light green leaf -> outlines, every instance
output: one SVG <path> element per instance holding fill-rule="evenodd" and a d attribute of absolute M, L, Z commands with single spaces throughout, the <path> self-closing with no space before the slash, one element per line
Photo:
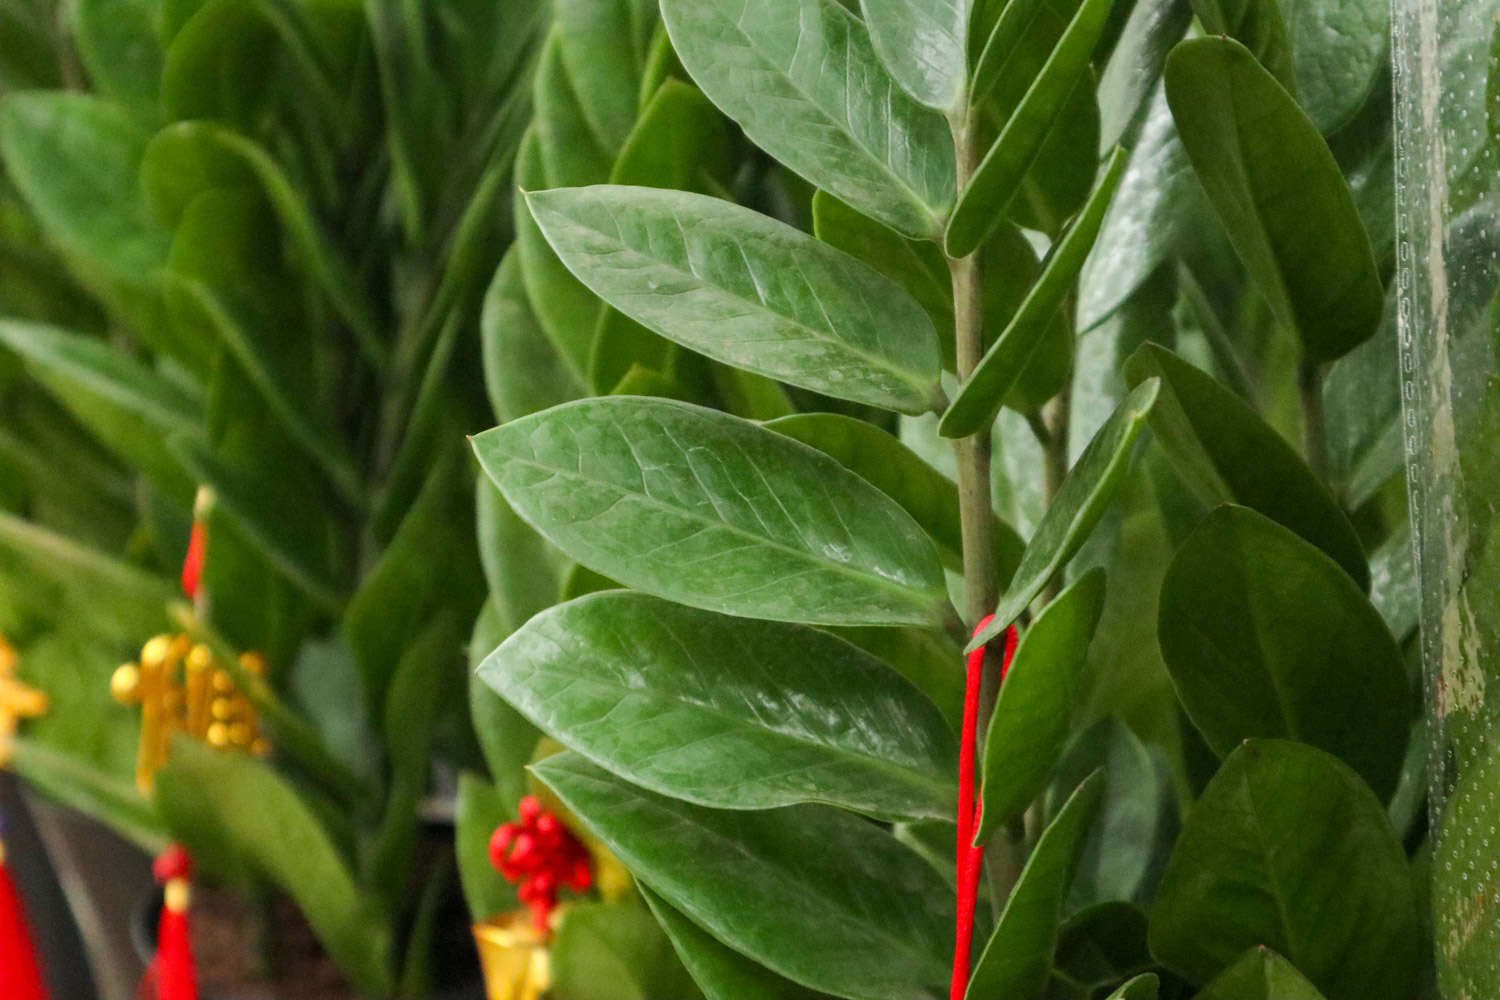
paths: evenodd
<path fill-rule="evenodd" d="M 486 389 L 496 417 L 502 421 L 511 420 L 587 394 L 584 383 L 555 347 L 532 310 L 522 276 L 522 256 L 518 245 L 505 255 L 486 294 L 481 312 L 480 326 Z"/>
<path fill-rule="evenodd" d="M 478 668 L 481 677 L 539 727 L 571 749 L 637 785 L 674 798 L 719 809 L 763 809 L 803 802 L 820 802 L 887 819 L 946 818 L 955 810 L 957 749 L 944 718 L 919 690 L 889 667 L 841 639 L 811 628 L 721 616 L 618 589 L 584 597 L 541 613 L 512 635 Z"/>
<path fill-rule="evenodd" d="M 1294 966 L 1268 947 L 1260 946 L 1250 950 L 1238 961 L 1197 994 L 1196 1000 L 1324 1000 L 1323 996 Z"/>
<path fill-rule="evenodd" d="M 163 58 L 156 22 L 157 4 L 151 0 L 79 0 L 69 7 L 74 43 L 92 84 L 103 94 L 126 101 L 134 100 L 146 105 L 155 104 Z"/>
<path fill-rule="evenodd" d="M 1009 116 L 1001 132 L 976 169 L 966 188 L 960 192 L 943 239 L 949 256 L 963 256 L 980 247 L 1003 221 L 1009 206 L 1045 142 L 1053 122 L 1066 105 L 1077 83 L 1088 71 L 1090 57 L 1107 20 L 1112 0 L 1084 0 L 1045 64 L 1013 112 Z"/>
<path fill-rule="evenodd" d="M 630 786 L 569 752 L 534 765 L 534 771 L 637 877 L 712 936 L 785 977 L 809 987 L 843 997 L 876 1000 L 946 988 L 952 939 L 952 892 L 926 864 L 875 824 L 840 811 L 817 806 L 796 806 L 762 812 L 710 810 L 661 797 Z"/>
<path fill-rule="evenodd" d="M 1111 501 L 1128 468 L 1133 446 L 1158 395 L 1159 383 L 1152 379 L 1133 390 L 1096 434 L 1065 479 L 1032 536 L 990 624 L 976 634 L 967 649 L 977 648 L 1010 626 L 1077 551 Z"/>
<path fill-rule="evenodd" d="M 700 91 L 688 84 L 669 77 L 641 110 L 639 118 L 624 144 L 608 178 L 611 184 L 644 186 L 691 191 L 708 194 L 730 175 L 729 136 L 725 119 Z"/>
<path fill-rule="evenodd" d="M 1362 546 L 1344 511 L 1293 448 L 1249 404 L 1206 373 L 1163 348 L 1147 342 L 1126 361 L 1123 370 L 1127 382 L 1133 386 L 1150 377 L 1159 378 L 1164 388 L 1150 418 L 1155 435 L 1186 485 L 1207 506 L 1231 501 L 1251 508 L 1289 528 L 1334 558 L 1361 588 L 1368 586 L 1369 572 Z"/>
<path fill-rule="evenodd" d="M 922 104 L 941 111 L 953 109 L 964 92 L 966 81 L 968 30 L 971 8 L 970 0 L 861 0 L 861 6 L 874 48 L 885 66 L 906 92 Z"/>
<path fill-rule="evenodd" d="M 170 760 L 156 775 L 155 800 L 172 832 L 210 871 L 250 872 L 268 879 L 295 901 L 328 953 L 360 989 L 381 995 L 391 988 L 391 926 L 374 913 L 324 827 L 298 795 L 269 765 L 245 754 L 221 753 L 184 736 L 175 740 Z"/>
<path fill-rule="evenodd" d="M 533 725 L 485 683 L 477 674 L 477 667 L 510 633 L 493 599 L 486 603 L 475 623 L 468 650 L 468 695 L 471 723 L 493 783 L 495 793 L 508 811 L 514 812 L 521 798 L 528 793 L 528 778 L 525 769 L 535 754 L 541 735 Z"/>
<path fill-rule="evenodd" d="M 1049 252 L 1035 283 L 942 417 L 938 430 L 944 437 L 964 437 L 989 424 L 1030 365 L 1061 304 L 1070 293 L 1096 239 L 1107 208 L 1124 171 L 1127 156 L 1118 148 L 1113 154 L 1096 189 L 1076 219 Z"/>
<path fill-rule="evenodd" d="M 1103 775 L 1096 774 L 1085 780 L 1042 834 L 1019 877 L 994 930 L 974 968 L 966 996 L 970 1000 L 1036 996 L 1047 981 L 1057 941 L 1063 901 L 1089 825 L 1103 791 Z"/>
<path fill-rule="evenodd" d="M 1297 332 L 1309 359 L 1327 362 L 1343 355 L 1374 334 L 1384 309 L 1384 295 L 1369 240 L 1339 166 L 1316 128 L 1286 92 L 1243 45 L 1226 38 L 1202 38 L 1180 43 L 1168 58 L 1165 74 L 1167 95 L 1184 147 L 1236 250 L 1278 321 Z"/>
<path fill-rule="evenodd" d="M 1241 745 L 1224 763 L 1189 814 L 1153 906 L 1150 934 L 1151 953 L 1166 966 L 1196 984 L 1208 983 L 1249 949 L 1264 944 L 1287 957 L 1332 1000 L 1361 1000 L 1374 996 L 1413 996 L 1423 946 L 1411 870 L 1381 805 L 1357 774 L 1328 754 L 1303 744 L 1277 740 L 1250 740 Z"/>
<path fill-rule="evenodd" d="M 477 775 L 465 771 L 459 778 L 456 807 L 454 851 L 462 889 L 472 920 L 477 923 L 515 908 L 516 891 L 490 863 L 488 846 L 495 828 L 513 818 L 512 807 L 495 787 Z"/>
<path fill-rule="evenodd" d="M 1206 518 L 1180 547 L 1163 581 L 1157 637 L 1181 703 L 1212 749 L 1224 756 L 1249 737 L 1277 737 L 1301 740 L 1337 755 L 1361 774 L 1384 800 L 1393 791 L 1399 772 L 1412 706 L 1399 650 L 1375 608 L 1331 559 L 1283 527 L 1244 507 L 1224 506 Z"/>
<path fill-rule="evenodd" d="M 580 113 L 604 149 L 617 152 L 626 141 L 636 121 L 638 90 L 648 62 L 652 38 L 658 23 L 657 5 L 651 0 L 560 0 L 554 5 L 563 66 L 578 95 Z M 581 183 L 560 180 L 556 183 Z"/>
<path fill-rule="evenodd" d="M 896 439 L 869 422 L 842 415 L 827 413 L 792 414 L 766 423 L 767 427 L 822 451 L 883 492 L 906 510 L 937 544 L 947 564 L 957 569 L 962 564 L 962 539 L 957 486 Z M 996 572 L 1003 575 L 1013 572 L 1024 545 L 1012 528 L 995 518 Z"/>
<path fill-rule="evenodd" d="M 671 941 L 679 957 L 708 1000 L 810 1000 L 822 996 L 779 976 L 717 940 L 646 886 L 639 886 L 642 895 Z"/>
<path fill-rule="evenodd" d="M 974 843 L 986 842 L 997 828 L 1026 809 L 1046 785 L 1056 761 L 1071 732 L 1074 717 L 1081 704 L 1082 679 L 1088 648 L 1103 607 L 1105 576 L 1101 568 L 1085 574 L 1049 604 L 1023 636 L 997 700 L 984 747 L 980 821 Z"/>
<path fill-rule="evenodd" d="M 623 584 L 690 605 L 733 614 L 818 624 L 936 624 L 945 614 L 945 586 L 935 548 L 901 507 L 825 455 L 748 421 L 687 404 L 639 397 L 609 397 L 568 404 L 484 432 L 472 440 L 482 466 L 518 513 L 569 556 Z"/>
<path fill-rule="evenodd" d="M 567 1000 L 685 1000 L 698 996 L 691 979 L 650 910 L 635 903 L 604 903 L 580 902 L 567 908 L 550 946 L 549 959 L 552 984 L 549 992 Z"/>
<path fill-rule="evenodd" d="M 662 13 L 676 50 L 697 84 L 758 145 L 810 182 L 899 231 L 914 236 L 934 236 L 955 190 L 953 149 L 945 121 L 904 94 L 880 65 L 863 24 L 835 0 L 784 0 L 752 4 L 742 0 L 666 0 Z"/>
<path fill-rule="evenodd" d="M 708 196 L 643 188 L 598 186 L 533 193 L 526 198 L 534 217 L 559 257 L 580 280 L 615 308 L 663 336 L 723 362 L 824 393 L 908 413 L 920 413 L 934 405 L 941 359 L 927 314 L 900 287 L 857 260 L 767 216 Z"/>

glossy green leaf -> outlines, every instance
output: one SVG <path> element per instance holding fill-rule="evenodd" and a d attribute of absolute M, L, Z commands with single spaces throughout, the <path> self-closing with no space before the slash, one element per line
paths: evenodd
<path fill-rule="evenodd" d="M 963 256 L 980 247 L 1004 218 L 1008 207 L 1045 142 L 1052 123 L 1065 106 L 1079 80 L 1087 73 L 1091 54 L 1103 30 L 1111 5 L 1110 0 L 1084 0 L 1045 64 L 976 169 L 966 188 L 960 192 L 944 237 L 946 251 L 952 256 Z"/>
<path fill-rule="evenodd" d="M 637 97 L 650 52 L 651 41 L 658 23 L 657 5 L 651 0 L 560 0 L 554 5 L 562 64 L 579 98 L 580 111 L 589 129 L 607 150 L 617 150 L 626 142 L 638 115 Z"/>
<path fill-rule="evenodd" d="M 1166 55 L 1172 46 L 1181 39 L 1192 18 L 1192 9 L 1187 0 L 1145 0 L 1134 5 L 1101 73 L 1097 90 L 1100 115 L 1100 153 L 1118 145 L 1135 148 L 1150 111 L 1152 95 L 1157 90 Z"/>
<path fill-rule="evenodd" d="M 1049 252 L 1041 273 L 1001 334 L 995 340 L 941 418 L 939 433 L 947 437 L 964 437 L 989 424 L 1021 378 L 1042 343 L 1055 314 L 1070 293 L 1096 239 L 1107 208 L 1128 162 L 1123 150 L 1116 150 L 1108 163 L 1099 184 L 1083 210 Z"/>
<path fill-rule="evenodd" d="M 676 50 L 697 84 L 755 143 L 810 182 L 897 230 L 912 236 L 933 236 L 954 193 L 954 152 L 944 119 L 907 97 L 881 66 L 864 25 L 835 0 L 780 0 L 746 6 L 738 0 L 667 0 L 661 11 Z"/>
<path fill-rule="evenodd" d="M 690 978 L 650 910 L 635 903 L 583 902 L 567 907 L 548 950 L 551 981 L 549 992 L 567 1000 L 689 1000 L 697 995 Z"/>
<path fill-rule="evenodd" d="M 1180 547 L 1163 582 L 1157 638 L 1181 703 L 1208 743 L 1221 757 L 1252 736 L 1298 739 L 1335 754 L 1359 772 L 1384 800 L 1395 788 L 1412 707 L 1399 650 L 1375 608 L 1331 559 L 1280 525 L 1245 507 L 1223 506 L 1203 521 Z"/>
<path fill-rule="evenodd" d="M 720 616 L 629 591 L 610 591 L 574 600 L 537 615 L 502 644 L 478 669 L 481 677 L 540 728 L 571 749 L 637 785 L 674 798 L 719 809 L 763 809 L 803 802 L 820 802 L 887 819 L 948 817 L 955 809 L 957 748 L 943 715 L 915 687 L 886 665 L 828 633 L 804 627 Z"/>
<path fill-rule="evenodd" d="M 1423 947 L 1411 871 L 1382 806 L 1359 776 L 1338 760 L 1311 746 L 1278 740 L 1247 740 L 1227 759 L 1191 810 L 1162 882 L 1152 913 L 1149 944 L 1158 961 L 1198 985 L 1215 978 L 1250 948 L 1265 945 L 1286 956 L 1332 1000 L 1412 995 Z"/>
<path fill-rule="evenodd" d="M 518 513 L 568 555 L 623 584 L 690 605 L 732 614 L 818 624 L 935 624 L 943 615 L 945 588 L 935 547 L 899 505 L 825 455 L 750 422 L 687 404 L 637 397 L 609 397 L 568 404 L 487 431 L 472 440 L 482 466 Z"/>
<path fill-rule="evenodd" d="M 810 1000 L 822 996 L 780 976 L 720 942 L 646 886 L 639 886 L 641 893 L 677 951 L 678 956 L 708 1000 Z"/>
<path fill-rule="evenodd" d="M 639 118 L 626 140 L 608 178 L 610 184 L 647 186 L 708 194 L 730 174 L 728 129 L 724 118 L 699 90 L 678 80 L 667 79 L 641 110 Z"/>
<path fill-rule="evenodd" d="M 909 95 L 931 108 L 946 112 L 956 106 L 965 88 L 966 80 L 968 25 L 971 11 L 970 0 L 861 0 L 861 7 L 874 49 L 889 72 Z"/>
<path fill-rule="evenodd" d="M 1298 454 L 1249 404 L 1203 371 L 1163 348 L 1149 343 L 1141 346 L 1124 364 L 1125 380 L 1133 386 L 1152 376 L 1162 381 L 1163 390 L 1150 418 L 1154 433 L 1189 489 L 1207 505 L 1230 502 L 1250 507 L 1299 534 L 1338 562 L 1361 588 L 1368 587 L 1369 572 L 1361 543 L 1343 510 Z"/>
<path fill-rule="evenodd" d="M 1379 85 L 1389 64 L 1391 35 L 1391 5 L 1373 0 L 1346 0 L 1334 4 L 1314 0 L 1281 0 L 1282 11 L 1292 40 L 1293 62 L 1302 105 L 1325 136 L 1350 122 Z M 1445 69 L 1442 74 L 1446 83 L 1454 75 Z"/>
<path fill-rule="evenodd" d="M 1228 37 L 1240 42 L 1253 54 L 1261 65 L 1295 98 L 1297 91 L 1293 62 L 1293 45 L 1278 0 L 1192 0 L 1192 7 L 1206 34 Z"/>
<path fill-rule="evenodd" d="M 492 834 L 499 825 L 514 818 L 512 809 L 495 787 L 477 775 L 465 771 L 459 778 L 456 805 L 454 853 L 465 900 L 472 920 L 477 923 L 513 909 L 516 902 L 516 891 L 491 864 L 488 849 Z"/>
<path fill-rule="evenodd" d="M 357 883 L 321 822 L 292 787 L 267 764 L 247 755 L 220 753 L 183 736 L 174 743 L 171 758 L 155 777 L 155 802 L 175 835 L 208 870 L 254 873 L 271 881 L 295 901 L 325 948 L 360 988 L 378 994 L 390 990 L 391 927 L 371 913 Z"/>
<path fill-rule="evenodd" d="M 1296 331 L 1310 360 L 1329 361 L 1341 356 L 1374 334 L 1384 309 L 1384 296 L 1370 243 L 1343 175 L 1317 128 L 1245 47 L 1227 38 L 1201 38 L 1181 43 L 1168 58 L 1165 75 L 1167 95 L 1183 144 L 1235 248 L 1278 321 Z"/>
<path fill-rule="evenodd" d="M 1497 962 L 1500 921 L 1496 917 L 1497 898 L 1489 889 L 1500 876 L 1500 843 L 1495 839 L 1495 803 L 1500 785 L 1500 754 L 1492 749 L 1458 772 L 1458 780 L 1443 808 L 1432 864 L 1433 881 L 1431 903 L 1438 983 L 1444 996 L 1478 998 L 1500 987 L 1500 966 Z"/>
<path fill-rule="evenodd" d="M 1095 774 L 1084 782 L 1042 834 L 1020 874 L 992 934 L 974 968 L 966 995 L 971 1000 L 1036 996 L 1047 980 L 1056 945 L 1063 901 L 1089 825 L 1103 791 L 1103 777 Z"/>
<path fill-rule="evenodd" d="M 986 842 L 996 829 L 1026 809 L 1045 786 L 1060 753 L 1069 736 L 1075 716 L 1082 703 L 1082 676 L 1088 649 L 1103 606 L 1105 579 L 1103 569 L 1094 569 L 1080 578 L 1048 605 L 1022 637 L 996 703 L 984 747 L 980 821 L 975 843 Z"/>
<path fill-rule="evenodd" d="M 596 186 L 534 193 L 526 198 L 536 221 L 563 262 L 589 288 L 621 312 L 671 340 L 726 363 L 838 397 L 918 414 L 933 406 L 941 361 L 928 315 L 900 287 L 862 263 L 768 217 L 708 196 L 643 188 Z"/>
<path fill-rule="evenodd" d="M 714 937 L 787 978 L 817 990 L 859 1000 L 880 1000 L 946 988 L 951 942 L 952 892 L 925 863 L 877 825 L 847 813 L 818 806 L 796 806 L 763 812 L 710 810 L 657 796 L 627 784 L 573 754 L 565 752 L 534 765 L 534 771 L 637 877 Z"/>
<path fill-rule="evenodd" d="M 836 413 L 794 414 L 767 422 L 765 426 L 825 453 L 896 501 L 921 525 L 938 546 L 947 564 L 957 569 L 962 564 L 962 539 L 957 486 L 897 440 L 871 423 Z M 1003 575 L 1013 572 L 1023 547 L 1021 539 L 1007 524 L 995 518 L 996 572 Z"/>
<path fill-rule="evenodd" d="M 1028 543 L 1017 568 L 995 612 L 993 621 L 976 635 L 967 648 L 972 649 L 992 639 L 1019 618 L 1032 601 L 1077 552 L 1113 498 L 1129 466 L 1134 444 L 1157 397 L 1160 384 L 1152 379 L 1133 389 L 1089 444 L 1066 477 Z"/>
<path fill-rule="evenodd" d="M 1197 994 L 1196 1000 L 1324 1000 L 1323 995 L 1293 966 L 1269 947 L 1259 946 L 1249 951 L 1238 961 Z"/>

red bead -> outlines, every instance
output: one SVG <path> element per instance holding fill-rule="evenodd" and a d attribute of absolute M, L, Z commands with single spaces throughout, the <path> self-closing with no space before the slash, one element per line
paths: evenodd
<path fill-rule="evenodd" d="M 163 885 L 174 879 L 186 879 L 191 878 L 193 867 L 192 859 L 182 845 L 173 842 L 153 861 L 153 874 L 157 882 Z"/>
<path fill-rule="evenodd" d="M 534 796 L 529 795 L 519 800 L 518 811 L 522 823 L 527 824 L 534 822 L 542 811 L 541 802 Z"/>

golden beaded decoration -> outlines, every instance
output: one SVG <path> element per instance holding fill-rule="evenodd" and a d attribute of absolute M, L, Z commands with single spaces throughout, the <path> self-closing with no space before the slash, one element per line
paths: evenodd
<path fill-rule="evenodd" d="M 0 768 L 8 767 L 13 757 L 15 748 L 15 737 L 18 725 L 22 719 L 38 717 L 46 712 L 49 706 L 49 700 L 46 694 L 25 684 L 17 676 L 19 659 L 15 649 L 4 637 L 0 635 Z"/>

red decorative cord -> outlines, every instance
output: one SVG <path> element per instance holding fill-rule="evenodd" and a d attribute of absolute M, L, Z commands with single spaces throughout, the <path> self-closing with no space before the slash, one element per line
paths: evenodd
<path fill-rule="evenodd" d="M 950 1000 L 964 1000 L 971 972 L 971 953 L 975 912 L 984 848 L 973 844 L 980 818 L 981 807 L 976 795 L 975 782 L 979 701 L 987 646 L 983 646 L 968 654 L 967 678 L 960 751 L 956 862 L 958 884 L 957 895 L 956 937 Z M 1013 624 L 1005 633 L 1001 678 L 1002 684 L 1010 667 L 1018 641 L 1018 631 Z M 975 636 L 992 621 L 992 614 L 982 619 L 974 629 Z"/>
<path fill-rule="evenodd" d="M 37 949 L 19 892 L 5 864 L 4 842 L 0 839 L 0 986 L 5 987 L 0 993 L 8 1000 L 47 1000 L 48 994 L 43 978 Z"/>
<path fill-rule="evenodd" d="M 519 804 L 519 821 L 502 824 L 493 833 L 489 847 L 490 863 L 509 881 L 518 883 L 518 897 L 531 908 L 534 928 L 544 934 L 548 932 L 551 912 L 556 907 L 559 890 L 564 887 L 578 892 L 587 891 L 593 883 L 589 852 L 572 832 L 534 796 L 526 796 Z"/>

